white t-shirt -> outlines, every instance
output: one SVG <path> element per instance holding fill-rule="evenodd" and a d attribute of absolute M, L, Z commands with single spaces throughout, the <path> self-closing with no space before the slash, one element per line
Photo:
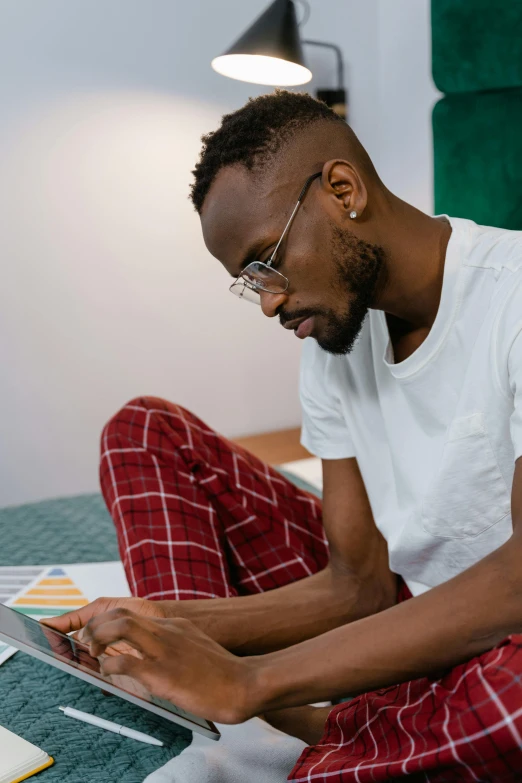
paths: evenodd
<path fill-rule="evenodd" d="M 356 457 L 368 493 L 376 525 L 387 540 L 391 570 L 402 576 L 415 596 L 451 578 L 497 549 L 512 533 L 510 502 L 515 460 L 522 454 L 522 233 L 479 226 L 468 220 L 448 218 L 453 228 L 446 254 L 443 285 L 439 310 L 427 338 L 411 356 L 395 365 L 384 312 L 371 310 L 352 353 L 336 357 L 323 351 L 312 337 L 304 340 L 299 388 L 303 410 L 302 444 L 314 455 L 327 459 Z"/>

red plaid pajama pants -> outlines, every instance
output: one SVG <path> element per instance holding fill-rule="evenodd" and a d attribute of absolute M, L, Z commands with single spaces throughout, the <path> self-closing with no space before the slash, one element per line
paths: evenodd
<path fill-rule="evenodd" d="M 266 591 L 310 575 L 327 565 L 328 552 L 322 526 L 320 501 L 290 482 L 249 453 L 214 432 L 187 410 L 159 399 L 146 397 L 129 402 L 107 425 L 102 436 L 101 487 L 116 527 L 121 555 L 133 594 L 151 599 L 181 599 L 223 597 Z M 320 744 L 305 749 L 288 779 L 297 782 L 365 783 L 371 781 L 429 781 L 434 783 L 522 781 L 522 636 L 511 636 L 489 652 L 453 668 L 437 679 L 424 678 L 368 693 L 331 709 Z M 399 600 L 410 597 L 403 585 Z"/>

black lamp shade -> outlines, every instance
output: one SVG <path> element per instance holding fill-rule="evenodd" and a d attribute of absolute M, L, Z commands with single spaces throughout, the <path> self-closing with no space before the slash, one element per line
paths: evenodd
<path fill-rule="evenodd" d="M 275 0 L 234 44 L 222 55 L 212 61 L 213 68 L 220 73 L 241 80 L 263 84 L 288 85 L 302 84 L 310 81 L 312 74 L 306 66 L 300 38 L 294 2 L 290 0 Z"/>

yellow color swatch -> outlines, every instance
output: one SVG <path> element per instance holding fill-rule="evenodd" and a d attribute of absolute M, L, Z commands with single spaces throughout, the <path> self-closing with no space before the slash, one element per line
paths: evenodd
<path fill-rule="evenodd" d="M 24 595 L 29 596 L 81 596 L 84 594 L 77 588 L 32 588 L 34 589 L 27 590 Z"/>
<path fill-rule="evenodd" d="M 49 586 L 74 586 L 74 582 L 69 578 L 60 578 L 56 577 L 54 578 L 49 578 L 43 579 L 38 582 L 36 586 L 38 587 Z"/>

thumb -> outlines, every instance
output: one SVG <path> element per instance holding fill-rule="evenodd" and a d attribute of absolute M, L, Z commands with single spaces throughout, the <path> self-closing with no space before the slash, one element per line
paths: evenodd
<path fill-rule="evenodd" d="M 49 627 L 62 633 L 67 634 L 73 631 L 78 631 L 84 627 L 91 618 L 107 610 L 109 599 L 95 599 L 95 601 L 77 610 L 71 611 L 59 616 L 42 620 L 40 622 Z"/>

